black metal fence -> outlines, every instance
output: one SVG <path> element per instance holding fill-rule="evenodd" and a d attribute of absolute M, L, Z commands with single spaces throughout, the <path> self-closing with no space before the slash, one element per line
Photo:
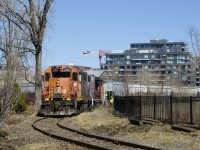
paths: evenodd
<path fill-rule="evenodd" d="M 162 96 L 125 96 L 123 97 L 119 96 L 115 96 L 114 99 L 114 109 L 125 115 L 130 116 L 135 119 L 140 120 L 144 118 L 158 120 L 165 122 L 174 123 L 179 122 L 192 123 L 190 124 L 196 123 L 200 123 L 200 97 L 184 97 Z"/>

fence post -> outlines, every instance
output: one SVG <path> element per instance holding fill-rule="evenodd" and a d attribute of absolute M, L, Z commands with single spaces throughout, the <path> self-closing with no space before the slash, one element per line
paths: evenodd
<path fill-rule="evenodd" d="M 156 95 L 154 95 L 154 121 L 156 117 Z"/>
<path fill-rule="evenodd" d="M 173 117 L 172 112 L 173 112 L 172 109 L 172 94 L 171 92 L 170 99 L 170 120 L 171 118 L 170 122 L 172 125 L 173 121 Z"/>
<path fill-rule="evenodd" d="M 190 124 L 193 124 L 193 113 L 192 100 L 192 96 L 190 96 Z"/>
<path fill-rule="evenodd" d="M 140 108 L 139 113 L 139 120 L 142 120 L 142 103 L 141 94 L 140 97 L 140 101 L 139 99 L 140 103 L 139 101 Z"/>
<path fill-rule="evenodd" d="M 116 109 L 116 102 L 118 98 L 117 96 L 114 96 L 114 100 L 113 105 L 115 111 Z M 115 102 L 115 100 L 116 100 L 116 101 Z"/>

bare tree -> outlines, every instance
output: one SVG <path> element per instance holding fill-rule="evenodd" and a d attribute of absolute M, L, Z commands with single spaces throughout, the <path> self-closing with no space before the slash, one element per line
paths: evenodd
<path fill-rule="evenodd" d="M 110 70 L 105 71 L 104 76 L 103 74 L 102 79 L 107 80 L 118 81 L 119 73 L 119 67 L 118 67 L 113 66 L 108 69 Z"/>
<path fill-rule="evenodd" d="M 35 57 L 35 105 L 36 111 L 38 111 L 40 107 L 41 101 L 42 79 L 42 75 L 41 77 L 42 71 L 42 64 L 41 66 L 42 60 L 42 46 L 44 38 L 45 31 L 47 24 L 47 16 L 49 12 L 49 10 L 53 2 L 53 0 L 43 0 L 45 1 L 37 0 L 23 0 L 25 1 L 19 0 L 14 0 L 10 1 L 6 0 L 1 0 L 0 6 L 1 8 L 1 12 L 3 16 L 9 19 L 7 15 L 11 15 L 13 18 L 11 21 L 19 28 L 20 28 L 23 33 L 27 34 L 34 47 L 34 49 L 29 49 L 29 52 L 33 53 Z"/>
<path fill-rule="evenodd" d="M 140 93 L 141 91 L 141 86 L 143 85 L 147 86 L 147 92 L 150 92 L 150 88 L 148 88 L 152 85 L 157 85 L 159 80 L 159 78 L 158 74 L 154 73 L 149 71 L 143 67 L 143 69 L 142 67 L 139 71 L 138 69 L 137 76 L 137 81 L 136 81 L 140 86 Z"/>
<path fill-rule="evenodd" d="M 133 78 L 131 78 L 131 74 L 132 73 L 126 72 L 124 76 L 123 81 L 124 87 L 125 95 L 129 95 L 129 84 L 133 82 L 131 79 Z"/>
<path fill-rule="evenodd" d="M 0 102 L 0 122 L 14 106 L 14 105 L 17 100 L 17 96 L 18 98 L 20 93 L 18 90 L 16 82 L 17 76 L 19 72 L 20 60 L 21 56 L 21 49 L 17 48 L 21 46 L 21 41 L 17 39 L 21 39 L 19 31 L 19 29 L 8 19 L 0 17 L 0 35 L 1 33 L 0 45 L 1 57 L 1 64 L 5 68 L 1 70 L 1 76 L 3 81 L 3 85 L 1 85 Z"/>
<path fill-rule="evenodd" d="M 195 66 L 194 70 L 195 68 L 199 73 L 200 69 L 200 32 L 197 28 L 193 26 L 189 26 L 187 30 L 187 34 L 188 34 L 190 38 L 190 42 L 189 42 L 191 46 L 191 51 L 194 57 L 193 58 L 194 64 L 195 62 Z"/>

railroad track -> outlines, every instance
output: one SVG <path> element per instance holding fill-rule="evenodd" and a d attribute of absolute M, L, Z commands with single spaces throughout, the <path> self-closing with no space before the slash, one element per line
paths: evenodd
<path fill-rule="evenodd" d="M 154 150 L 158 150 L 159 148 L 142 145 L 135 143 L 128 142 L 115 139 L 107 137 L 101 136 L 96 135 L 80 131 L 67 127 L 61 124 L 60 121 L 63 119 L 53 118 L 41 118 L 33 123 L 33 128 L 38 131 L 41 132 L 46 135 L 60 140 L 76 144 L 90 149 L 107 150 L 121 150 L 141 149 Z"/>

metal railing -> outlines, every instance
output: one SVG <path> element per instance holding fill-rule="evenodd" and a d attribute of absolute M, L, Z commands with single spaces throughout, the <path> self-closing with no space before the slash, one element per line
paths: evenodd
<path fill-rule="evenodd" d="M 172 123 L 183 122 L 192 124 L 196 123 L 200 123 L 200 97 L 175 97 L 171 95 L 169 96 L 158 96 L 153 96 L 115 96 L 114 99 L 114 109 L 119 112 L 123 114 L 131 117 L 135 119 L 140 120 L 144 118 L 158 120 L 164 122 Z"/>

